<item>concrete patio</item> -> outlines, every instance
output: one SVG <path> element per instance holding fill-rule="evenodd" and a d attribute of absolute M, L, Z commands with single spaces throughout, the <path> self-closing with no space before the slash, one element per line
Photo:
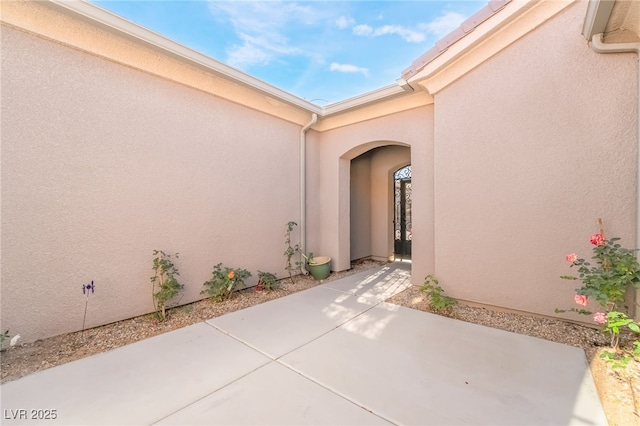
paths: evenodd
<path fill-rule="evenodd" d="M 316 424 L 551 425 L 603 425 L 607 423 L 582 349 L 450 319 L 390 304 L 383 301 L 410 285 L 409 265 L 396 263 L 317 286 L 311 289 L 26 377 L 1 386 L 2 424 L 120 425 L 125 424 Z M 55 419 L 41 420 L 34 418 L 48 410 L 55 410 Z"/>

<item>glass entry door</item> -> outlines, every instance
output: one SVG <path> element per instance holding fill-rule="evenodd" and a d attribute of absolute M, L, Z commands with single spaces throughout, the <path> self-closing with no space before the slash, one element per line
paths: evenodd
<path fill-rule="evenodd" d="M 397 260 L 411 260 L 411 254 L 412 227 L 411 216 L 411 166 L 409 165 L 395 172 L 394 177 L 394 191 L 395 195 L 394 204 L 394 258 Z"/>

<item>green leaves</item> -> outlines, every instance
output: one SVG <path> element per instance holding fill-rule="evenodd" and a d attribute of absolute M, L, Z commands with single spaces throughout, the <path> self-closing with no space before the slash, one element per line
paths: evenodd
<path fill-rule="evenodd" d="M 201 294 L 207 294 L 216 301 L 223 301 L 229 298 L 234 290 L 245 283 L 245 280 L 251 277 L 251 273 L 244 269 L 236 269 L 228 267 L 223 267 L 222 263 L 218 263 L 214 268 L 211 279 L 205 282 L 203 285 L 205 289 L 201 291 Z"/>
<path fill-rule="evenodd" d="M 640 289 L 640 265 L 635 255 L 635 250 L 626 249 L 616 242 L 620 240 L 619 238 L 604 239 L 601 244 L 595 245 L 593 250 L 595 263 L 593 266 L 583 259 L 577 259 L 571 266 L 578 266 L 578 277 L 565 275 L 560 278 L 570 280 L 581 280 L 584 285 L 575 291 L 596 300 L 603 307 L 613 306 L 614 311 L 618 309 L 624 301 L 626 289 L 631 285 Z"/>
<path fill-rule="evenodd" d="M 618 243 L 619 238 L 604 239 L 602 232 L 591 237 L 591 243 L 594 244 L 593 253 L 594 266 L 572 253 L 566 256 L 566 260 L 578 268 L 578 277 L 572 276 L 561 276 L 562 279 L 582 281 L 582 287 L 576 289 L 577 294 L 597 301 L 605 309 L 594 314 L 593 320 L 603 325 L 603 332 L 611 335 L 611 346 L 616 352 L 604 351 L 600 356 L 614 368 L 624 368 L 632 360 L 634 355 L 640 355 L 640 341 L 633 342 L 634 348 L 633 353 L 619 348 L 620 334 L 622 330 L 626 328 L 633 333 L 640 334 L 640 324 L 626 315 L 621 309 L 627 309 L 624 305 L 626 292 L 630 286 L 640 288 L 640 265 L 635 254 L 637 250 L 626 249 Z M 572 308 L 568 310 L 555 309 L 555 313 L 570 312 L 587 315 L 592 313 L 583 309 Z M 577 302 L 580 305 L 580 296 L 576 296 Z"/>
<path fill-rule="evenodd" d="M 279 285 L 278 280 L 275 274 L 268 272 L 263 272 L 258 270 L 258 277 L 259 281 L 262 285 L 265 290 L 275 290 Z"/>
<path fill-rule="evenodd" d="M 566 310 L 556 308 L 554 311 L 555 313 L 574 312 L 583 315 L 591 315 L 592 313 L 593 312 L 583 309 L 573 308 Z"/>
<path fill-rule="evenodd" d="M 9 339 L 10 337 L 9 331 L 8 328 L 5 332 L 0 334 L 0 349 L 1 351 L 4 341 Z"/>
<path fill-rule="evenodd" d="M 296 272 L 300 275 L 303 262 L 301 261 L 295 261 L 295 267 L 292 263 L 292 259 L 295 254 L 301 250 L 299 244 L 292 246 L 291 233 L 297 225 L 297 223 L 293 221 L 289 221 L 286 225 L 285 239 L 285 243 L 286 249 L 284 253 L 286 258 L 286 262 L 285 269 L 287 270 L 292 283 L 294 283 L 293 273 Z"/>
<path fill-rule="evenodd" d="M 171 256 L 160 250 L 153 250 L 154 257 L 153 264 L 154 275 L 149 279 L 152 283 L 152 291 L 156 315 L 161 322 L 166 319 L 166 304 L 177 295 L 184 286 L 179 283 L 176 277 L 180 275 L 171 258 Z M 175 253 L 175 258 L 179 258 L 179 253 Z"/>
<path fill-rule="evenodd" d="M 621 355 L 608 351 L 604 351 L 600 354 L 600 358 L 604 360 L 613 368 L 616 369 L 622 368 L 626 368 L 629 363 L 632 359 L 632 356 L 626 355 Z"/>
<path fill-rule="evenodd" d="M 429 300 L 430 307 L 436 311 L 441 312 L 450 312 L 457 303 L 455 299 L 443 295 L 444 290 L 439 285 L 439 281 L 431 275 L 425 277 L 425 283 L 420 287 L 420 291 L 427 293 Z"/>

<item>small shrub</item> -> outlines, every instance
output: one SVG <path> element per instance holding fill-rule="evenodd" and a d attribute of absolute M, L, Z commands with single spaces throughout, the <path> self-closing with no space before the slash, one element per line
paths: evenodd
<path fill-rule="evenodd" d="M 275 274 L 267 272 L 258 271 L 259 285 L 261 285 L 263 289 L 271 291 L 279 287 L 279 283 L 277 278 Z"/>
<path fill-rule="evenodd" d="M 291 221 L 286 224 L 285 243 L 286 249 L 284 253 L 286 260 L 285 268 L 288 273 L 292 283 L 294 283 L 294 272 L 300 275 L 303 262 L 301 261 L 297 261 L 294 263 L 292 263 L 293 256 L 301 250 L 299 244 L 291 246 L 291 233 L 297 224 L 296 222 Z"/>
<path fill-rule="evenodd" d="M 9 339 L 10 337 L 9 330 L 6 330 L 4 333 L 0 334 L 0 348 L 1 350 L 4 344 L 4 341 Z"/>
<path fill-rule="evenodd" d="M 625 294 L 629 288 L 640 289 L 640 264 L 636 256 L 637 249 L 628 249 L 618 244 L 619 238 L 605 238 L 602 220 L 598 219 L 599 232 L 591 236 L 590 242 L 593 246 L 593 264 L 573 253 L 567 254 L 565 258 L 572 268 L 576 266 L 578 276 L 567 275 L 561 276 L 562 279 L 582 282 L 582 286 L 575 290 L 574 301 L 580 308 L 555 309 L 556 313 L 573 312 L 583 315 L 591 315 L 594 321 L 603 326 L 602 332 L 611 336 L 610 346 L 613 352 L 606 350 L 600 356 L 614 368 L 624 368 L 635 357 L 640 356 L 640 339 L 633 342 L 635 349 L 630 350 L 619 347 L 621 330 L 626 330 L 637 339 L 640 334 L 640 323 L 628 317 L 627 313 L 628 309 L 625 305 Z M 589 304 L 590 299 L 596 301 L 600 306 L 600 310 L 594 313 L 584 308 Z"/>
<path fill-rule="evenodd" d="M 0 351 L 4 350 L 3 346 L 5 341 L 10 339 L 9 338 L 11 337 L 9 333 L 9 332 L 8 328 L 4 333 L 0 334 Z M 15 346 L 20 338 L 20 334 L 15 334 L 10 340 L 10 345 L 11 347 Z"/>
<path fill-rule="evenodd" d="M 444 290 L 440 286 L 438 280 L 431 275 L 425 277 L 425 283 L 420 287 L 420 291 L 426 293 L 429 297 L 429 305 L 434 311 L 450 313 L 453 308 L 457 303 L 456 299 L 443 295 Z"/>
<path fill-rule="evenodd" d="M 171 256 L 159 250 L 153 250 L 154 257 L 153 264 L 154 276 L 151 277 L 154 306 L 158 320 L 163 321 L 166 319 L 166 304 L 177 295 L 184 286 L 179 283 L 176 278 L 180 273 L 171 260 Z M 174 257 L 178 258 L 179 254 L 177 252 Z"/>
<path fill-rule="evenodd" d="M 229 298 L 232 293 L 239 285 L 243 285 L 246 279 L 251 277 L 251 273 L 244 269 L 235 269 L 227 267 L 223 267 L 222 263 L 218 263 L 214 268 L 211 279 L 202 284 L 207 288 L 201 291 L 201 294 L 205 294 L 217 301 L 223 301 Z"/>

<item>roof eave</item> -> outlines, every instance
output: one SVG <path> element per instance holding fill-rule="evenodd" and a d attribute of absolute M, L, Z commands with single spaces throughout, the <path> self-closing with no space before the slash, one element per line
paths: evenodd
<path fill-rule="evenodd" d="M 323 116 L 329 116 L 344 112 L 370 104 L 383 101 L 413 92 L 413 90 L 409 84 L 403 79 L 398 79 L 396 83 L 367 93 L 338 102 L 327 105 L 323 110 Z"/>
<path fill-rule="evenodd" d="M 478 12 L 479 17 L 470 17 L 474 24 L 472 31 L 465 31 L 465 24 L 445 38 L 447 42 L 442 49 L 424 55 L 403 73 L 403 77 L 414 87 L 420 86 L 433 95 L 511 44 L 578 0 L 549 1 L 539 0 L 493 2 L 489 9 Z M 510 25 L 517 20 L 520 25 Z"/>
<path fill-rule="evenodd" d="M 402 77 L 407 80 L 416 75 L 430 63 L 449 49 L 453 45 L 473 31 L 480 25 L 502 10 L 511 0 L 491 0 L 488 4 L 466 20 L 457 28 L 436 42 L 433 47 L 414 61 L 410 67 L 403 71 Z"/>

